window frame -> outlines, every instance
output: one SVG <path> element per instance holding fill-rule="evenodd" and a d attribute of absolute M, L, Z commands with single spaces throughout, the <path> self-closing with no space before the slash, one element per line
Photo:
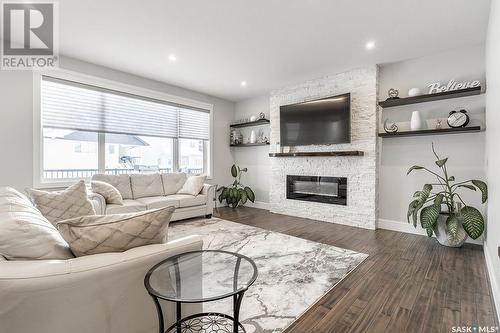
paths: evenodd
<path fill-rule="evenodd" d="M 209 160 L 205 163 L 208 169 L 206 173 L 208 179 L 212 179 L 214 162 L 213 155 L 214 134 L 213 127 L 213 113 L 214 105 L 196 100 L 173 95 L 162 92 L 124 83 L 62 69 L 51 71 L 37 71 L 33 73 L 33 170 L 33 183 L 36 188 L 54 188 L 68 186 L 81 178 L 54 180 L 43 179 L 43 158 L 44 154 L 43 149 L 43 129 L 41 109 L 41 85 L 43 76 L 49 76 L 55 78 L 96 86 L 104 89 L 108 89 L 145 97 L 167 102 L 179 104 L 202 109 L 209 111 L 209 153 L 203 155 Z M 100 173 L 105 170 L 105 133 L 98 133 L 98 167 Z M 178 156 L 179 149 L 178 144 L 178 140 L 174 138 L 174 153 L 173 151 L 174 170 L 178 170 L 179 165 Z M 90 178 L 82 178 L 89 182 Z"/>

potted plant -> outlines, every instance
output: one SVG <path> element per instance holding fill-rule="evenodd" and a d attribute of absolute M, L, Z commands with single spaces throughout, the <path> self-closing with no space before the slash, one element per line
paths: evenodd
<path fill-rule="evenodd" d="M 225 200 L 228 206 L 235 208 L 241 204 L 245 204 L 248 200 L 254 203 L 255 199 L 255 195 L 251 188 L 247 186 L 242 185 L 240 181 L 242 174 L 248 171 L 247 167 L 242 169 L 238 166 L 232 164 L 231 170 L 231 174 L 234 178 L 234 182 L 230 185 L 221 187 L 216 190 L 219 194 L 218 198 L 221 203 Z"/>
<path fill-rule="evenodd" d="M 416 170 L 423 170 L 435 177 L 437 182 L 425 184 L 421 191 L 416 191 L 413 196 L 413 200 L 409 204 L 407 215 L 408 224 L 412 220 L 414 227 L 417 227 L 418 213 L 420 212 L 419 218 L 421 227 L 425 229 L 429 237 L 435 234 L 440 244 L 453 247 L 459 247 L 464 243 L 468 236 L 475 240 L 481 236 L 484 230 L 484 218 L 479 210 L 466 204 L 460 195 L 459 191 L 464 190 L 479 191 L 481 194 L 481 198 L 483 205 L 487 200 L 487 184 L 480 180 L 470 180 L 457 182 L 454 176 L 449 176 L 446 164 L 449 158 L 440 159 L 432 144 L 432 150 L 436 159 L 435 163 L 439 169 L 440 173 L 436 172 L 422 166 L 414 165 L 408 170 L 407 175 Z"/>

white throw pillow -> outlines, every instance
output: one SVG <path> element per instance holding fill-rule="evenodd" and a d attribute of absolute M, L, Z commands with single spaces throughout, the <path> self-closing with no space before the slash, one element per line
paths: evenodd
<path fill-rule="evenodd" d="M 57 230 L 33 205 L 28 199 L 21 196 L 0 196 L 0 256 L 10 260 L 61 259 L 59 260 L 69 259 L 74 257 L 71 252 L 69 247 Z"/>
<path fill-rule="evenodd" d="M 85 182 L 82 180 L 62 191 L 53 192 L 31 189 L 26 190 L 32 201 L 45 218 L 46 218 L 53 224 L 58 221 L 87 215 L 96 215 L 95 211 L 91 202 L 87 196 Z"/>
<path fill-rule="evenodd" d="M 167 229 L 175 207 L 170 206 L 158 209 L 135 213 L 90 216 L 86 216 L 58 222 L 56 226 L 62 236 L 68 243 L 74 255 L 79 256 L 111 252 L 122 252 L 132 248 L 146 245 L 163 243 L 167 241 Z"/>
<path fill-rule="evenodd" d="M 102 181 L 110 184 L 114 186 L 121 194 L 123 199 L 133 199 L 132 190 L 131 188 L 130 177 L 128 174 L 114 175 L 100 174 L 96 174 L 92 176 L 92 180 Z"/>
<path fill-rule="evenodd" d="M 93 192 L 102 195 L 105 199 L 107 204 L 114 204 L 123 205 L 123 200 L 122 196 L 118 190 L 112 185 L 108 183 L 100 181 L 96 181 L 95 180 L 91 181 L 91 187 Z"/>
<path fill-rule="evenodd" d="M 185 184 L 187 177 L 186 173 L 163 173 L 161 174 L 164 192 L 165 195 L 169 195 L 176 194 L 182 187 Z"/>
<path fill-rule="evenodd" d="M 135 199 L 146 197 L 157 196 L 163 196 L 164 194 L 161 176 L 157 173 L 152 174 L 131 174 L 130 179 L 133 197 Z"/>
<path fill-rule="evenodd" d="M 192 176 L 188 177 L 182 188 L 176 193 L 181 194 L 189 194 L 194 196 L 198 195 L 201 191 L 205 182 L 206 178 L 206 176 L 202 175 L 198 176 Z"/>

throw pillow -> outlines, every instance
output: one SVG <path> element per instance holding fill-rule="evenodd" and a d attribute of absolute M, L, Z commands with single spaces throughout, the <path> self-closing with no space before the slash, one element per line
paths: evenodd
<path fill-rule="evenodd" d="M 186 173 L 163 173 L 161 174 L 164 193 L 166 195 L 176 194 L 182 187 L 186 181 L 187 177 Z"/>
<path fill-rule="evenodd" d="M 107 204 L 114 204 L 123 205 L 123 200 L 122 196 L 118 190 L 112 185 L 108 183 L 100 181 L 91 181 L 91 185 L 92 191 L 101 195 L 105 198 Z"/>
<path fill-rule="evenodd" d="M 56 226 L 62 236 L 66 240 L 75 257 L 100 253 L 115 252 L 121 252 L 132 248 L 146 245 L 163 243 L 167 241 L 167 230 L 170 219 L 175 209 L 174 207 L 166 207 L 158 209 L 145 211 L 136 213 L 107 215 L 86 216 L 58 222 Z"/>
<path fill-rule="evenodd" d="M 161 177 L 159 173 L 155 173 L 151 174 L 131 174 L 130 179 L 133 197 L 135 199 L 146 197 L 157 196 L 163 196 L 164 194 Z"/>
<path fill-rule="evenodd" d="M 188 177 L 182 188 L 176 193 L 181 194 L 189 194 L 194 196 L 198 195 L 201 191 L 205 182 L 206 178 L 206 176 L 202 175 L 198 176 L 192 176 Z"/>
<path fill-rule="evenodd" d="M 88 215 L 94 215 L 96 214 L 91 202 L 87 197 L 85 182 L 82 180 L 62 191 L 53 192 L 31 189 L 26 190 L 32 201 L 45 218 L 46 218 L 53 224 L 58 221 Z"/>
<path fill-rule="evenodd" d="M 98 174 L 92 175 L 92 180 L 102 181 L 110 184 L 114 186 L 121 194 L 123 199 L 133 199 L 130 180 L 130 176 L 128 174 L 116 175 Z"/>
<path fill-rule="evenodd" d="M 0 255 L 9 260 L 17 260 L 58 259 L 62 260 L 69 259 L 74 257 L 71 252 L 69 247 L 57 230 L 32 204 L 27 198 L 15 196 L 2 196 L 0 199 Z"/>

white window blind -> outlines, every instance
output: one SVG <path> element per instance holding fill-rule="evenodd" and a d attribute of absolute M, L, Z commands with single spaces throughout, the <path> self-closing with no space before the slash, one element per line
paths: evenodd
<path fill-rule="evenodd" d="M 209 115 L 208 113 L 185 109 L 179 112 L 179 138 L 192 139 L 202 139 L 207 140 L 209 136 Z"/>
<path fill-rule="evenodd" d="M 186 138 L 204 140 L 209 140 L 209 111 L 124 93 L 69 81 L 44 76 L 42 80 L 42 119 L 44 127 L 96 132 L 138 135 L 173 138 Z"/>

